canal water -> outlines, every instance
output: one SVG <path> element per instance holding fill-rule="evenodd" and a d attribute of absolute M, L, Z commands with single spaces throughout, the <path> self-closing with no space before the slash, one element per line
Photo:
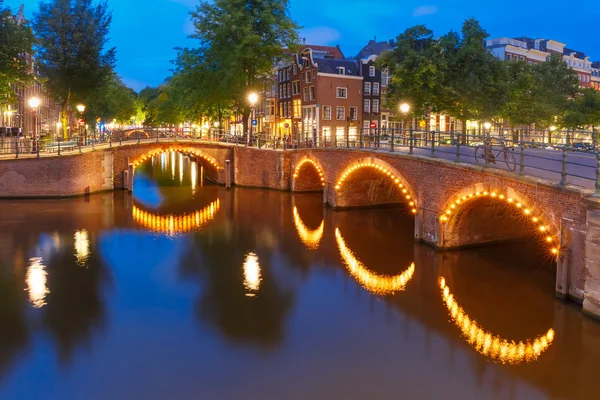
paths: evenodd
<path fill-rule="evenodd" d="M 554 299 L 554 268 L 545 251 L 534 240 L 493 247 L 441 253 L 413 242 L 413 219 L 402 207 L 335 212 L 323 208 L 321 196 L 239 188 L 228 191 L 205 180 L 205 166 L 179 154 L 169 153 L 153 157 L 136 170 L 133 196 L 122 192 L 74 199 L 0 202 L 0 399 L 550 399 L 597 399 L 600 364 L 600 324 L 582 316 L 577 307 Z"/>

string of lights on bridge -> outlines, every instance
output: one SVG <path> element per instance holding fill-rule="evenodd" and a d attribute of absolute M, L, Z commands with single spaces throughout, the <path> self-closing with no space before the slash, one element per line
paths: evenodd
<path fill-rule="evenodd" d="M 340 191 L 344 184 L 351 175 L 358 170 L 368 168 L 375 170 L 383 176 L 388 177 L 399 189 L 404 197 L 409 203 L 409 205 L 413 214 L 417 213 L 416 204 L 413 197 L 408 191 L 408 190 L 398 177 L 391 171 L 386 168 L 371 162 L 363 162 L 349 167 L 342 175 L 336 185 L 335 190 Z"/>
<path fill-rule="evenodd" d="M 537 231 L 544 236 L 544 240 L 551 248 L 550 252 L 554 255 L 558 255 L 559 249 L 556 244 L 559 242 L 558 237 L 558 232 L 553 233 L 551 227 L 547 224 L 543 222 L 541 217 L 534 215 L 533 210 L 515 199 L 504 194 L 493 191 L 480 191 L 463 196 L 452 203 L 445 211 L 440 218 L 442 223 L 447 223 L 453 215 L 455 215 L 459 208 L 466 203 L 474 199 L 489 198 L 498 200 L 512 207 L 519 212 L 529 221 L 536 226 Z"/>
<path fill-rule="evenodd" d="M 224 168 L 218 164 L 215 159 L 209 156 L 198 150 L 191 147 L 175 146 L 170 146 L 172 147 L 153 150 L 145 154 L 138 158 L 131 164 L 135 167 L 157 155 L 158 155 L 170 152 L 177 152 L 185 154 L 190 154 L 202 159 L 206 162 L 214 167 L 218 170 L 222 170 Z"/>
<path fill-rule="evenodd" d="M 316 169 L 318 174 L 320 178 L 320 182 L 322 186 L 325 186 L 325 180 L 324 175 L 322 170 L 316 162 L 310 159 L 304 159 L 296 166 L 295 171 L 293 176 L 296 180 L 299 176 L 300 170 L 307 164 L 311 165 Z"/>
<path fill-rule="evenodd" d="M 538 337 L 533 340 L 521 341 L 517 343 L 513 341 L 509 341 L 491 333 L 480 327 L 476 321 L 470 318 L 467 314 L 458 304 L 446 283 L 445 279 L 441 277 L 439 283 L 442 293 L 443 300 L 455 325 L 460 329 L 462 334 L 470 345 L 478 352 L 483 355 L 504 364 L 512 364 L 529 363 L 534 361 L 551 346 L 554 340 L 554 330 L 550 329 L 543 335 Z"/>

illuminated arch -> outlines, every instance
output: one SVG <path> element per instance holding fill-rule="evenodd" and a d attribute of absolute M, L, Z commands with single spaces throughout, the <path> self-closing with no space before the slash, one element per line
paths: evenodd
<path fill-rule="evenodd" d="M 352 252 L 347 246 L 342 236 L 339 228 L 336 228 L 335 235 L 339 250 L 346 266 L 350 273 L 358 283 L 370 292 L 379 295 L 390 295 L 404 290 L 406 286 L 413 276 L 415 271 L 415 264 L 413 263 L 404 272 L 399 275 L 393 276 L 383 276 L 370 271 L 354 256 Z"/>
<path fill-rule="evenodd" d="M 132 130 L 125 132 L 125 137 L 129 137 L 134 133 L 139 133 L 137 132 L 144 134 L 146 138 L 150 138 L 150 137 L 149 133 L 143 130 L 137 129 L 133 129 L 135 130 Z"/>
<path fill-rule="evenodd" d="M 220 209 L 220 200 L 218 199 L 213 202 L 201 210 L 194 212 L 175 215 L 161 215 L 154 213 L 148 212 L 139 208 L 134 205 L 132 209 L 132 213 L 134 221 L 141 226 L 151 231 L 164 234 L 171 236 L 181 234 L 200 229 L 215 218 Z"/>
<path fill-rule="evenodd" d="M 337 181 L 335 189 L 338 193 L 342 189 L 345 183 L 351 175 L 360 170 L 365 169 L 375 170 L 381 174 L 388 177 L 390 181 L 400 189 L 403 196 L 410 207 L 413 214 L 416 214 L 417 210 L 416 197 L 410 187 L 396 170 L 388 164 L 380 160 L 374 159 L 366 159 L 357 161 L 346 168 Z"/>
<path fill-rule="evenodd" d="M 467 341 L 475 350 L 481 354 L 504 364 L 512 364 L 529 363 L 534 361 L 552 345 L 555 333 L 553 329 L 549 329 L 545 334 L 538 337 L 533 340 L 521 341 L 517 343 L 505 339 L 493 334 L 479 326 L 477 322 L 469 317 L 463 309 L 458 304 L 446 283 L 443 277 L 439 280 L 443 300 L 455 325 L 459 328 Z"/>
<path fill-rule="evenodd" d="M 225 169 L 219 164 L 215 158 L 205 153 L 200 150 L 193 147 L 185 146 L 181 146 L 175 144 L 167 147 L 162 147 L 158 149 L 152 150 L 139 157 L 135 159 L 132 163 L 135 167 L 154 156 L 172 151 L 191 154 L 197 157 L 202 159 L 215 168 L 219 171 Z"/>
<path fill-rule="evenodd" d="M 503 190 L 499 189 L 486 188 L 482 185 L 476 185 L 465 189 L 454 196 L 450 201 L 445 204 L 443 213 L 439 216 L 441 223 L 446 224 L 452 222 L 452 218 L 461 207 L 463 207 L 473 200 L 487 198 L 497 200 L 499 203 L 504 204 L 519 217 L 526 219 L 529 223 L 533 225 L 552 255 L 559 256 L 560 236 L 559 229 L 547 221 L 552 220 L 547 217 L 545 213 L 537 208 L 532 206 L 533 203 L 513 189 L 507 188 Z"/>
<path fill-rule="evenodd" d="M 300 173 L 303 167 L 310 167 L 310 166 L 314 167 L 318 174 L 320 179 L 321 186 L 325 186 L 325 176 L 323 170 L 318 163 L 311 159 L 305 158 L 296 165 L 293 176 L 295 185 L 296 180 L 300 177 Z"/>
<path fill-rule="evenodd" d="M 313 230 L 308 229 L 300 217 L 298 212 L 297 207 L 294 207 L 293 212 L 294 223 L 298 234 L 301 240 L 309 250 L 316 250 L 320 247 L 320 243 L 322 239 L 324 231 L 324 219 L 321 223 L 317 229 Z"/>

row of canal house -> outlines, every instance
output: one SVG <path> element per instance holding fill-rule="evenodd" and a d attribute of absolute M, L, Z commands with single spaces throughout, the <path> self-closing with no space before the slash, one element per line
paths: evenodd
<path fill-rule="evenodd" d="M 386 70 L 377 67 L 376 60 L 383 52 L 394 49 L 395 41 L 381 42 L 371 40 L 354 59 L 346 59 L 339 47 L 305 45 L 298 54 L 290 55 L 290 61 L 278 66 L 275 84 L 267 93 L 263 113 L 262 131 L 299 141 L 307 141 L 316 143 L 351 140 L 357 140 L 359 133 L 370 135 L 391 129 L 401 129 L 403 122 L 399 113 L 385 108 L 387 87 L 391 78 Z M 450 130 L 450 119 L 439 115 L 430 115 L 430 123 L 431 129 Z"/>

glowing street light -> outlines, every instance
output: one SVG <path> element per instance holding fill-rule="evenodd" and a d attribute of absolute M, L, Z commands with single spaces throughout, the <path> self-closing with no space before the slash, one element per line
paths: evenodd
<path fill-rule="evenodd" d="M 251 115 L 251 122 L 249 130 L 249 134 L 247 138 L 247 145 L 249 144 L 250 136 L 252 133 L 253 126 L 253 122 L 255 118 L 255 105 L 257 104 L 258 100 L 258 94 L 254 92 L 251 92 L 248 97 L 248 100 L 250 104 L 252 110 Z"/>
<path fill-rule="evenodd" d="M 86 107 L 84 105 L 80 104 L 78 105 L 76 106 L 78 107 L 76 107 L 79 112 L 80 113 L 82 114 L 85 110 Z"/>
<path fill-rule="evenodd" d="M 39 107 L 40 103 L 40 99 L 36 97 L 31 97 L 33 98 L 30 98 L 28 103 L 31 109 L 36 109 Z"/>
<path fill-rule="evenodd" d="M 258 101 L 258 94 L 257 94 L 254 92 L 253 92 L 249 94 L 248 99 L 249 102 L 252 107 L 254 107 Z"/>
<path fill-rule="evenodd" d="M 484 128 L 489 131 L 490 130 L 492 126 L 490 122 L 485 122 L 484 124 Z"/>
<path fill-rule="evenodd" d="M 400 111 L 406 116 L 410 110 L 410 105 L 406 103 L 404 103 L 400 105 Z"/>

